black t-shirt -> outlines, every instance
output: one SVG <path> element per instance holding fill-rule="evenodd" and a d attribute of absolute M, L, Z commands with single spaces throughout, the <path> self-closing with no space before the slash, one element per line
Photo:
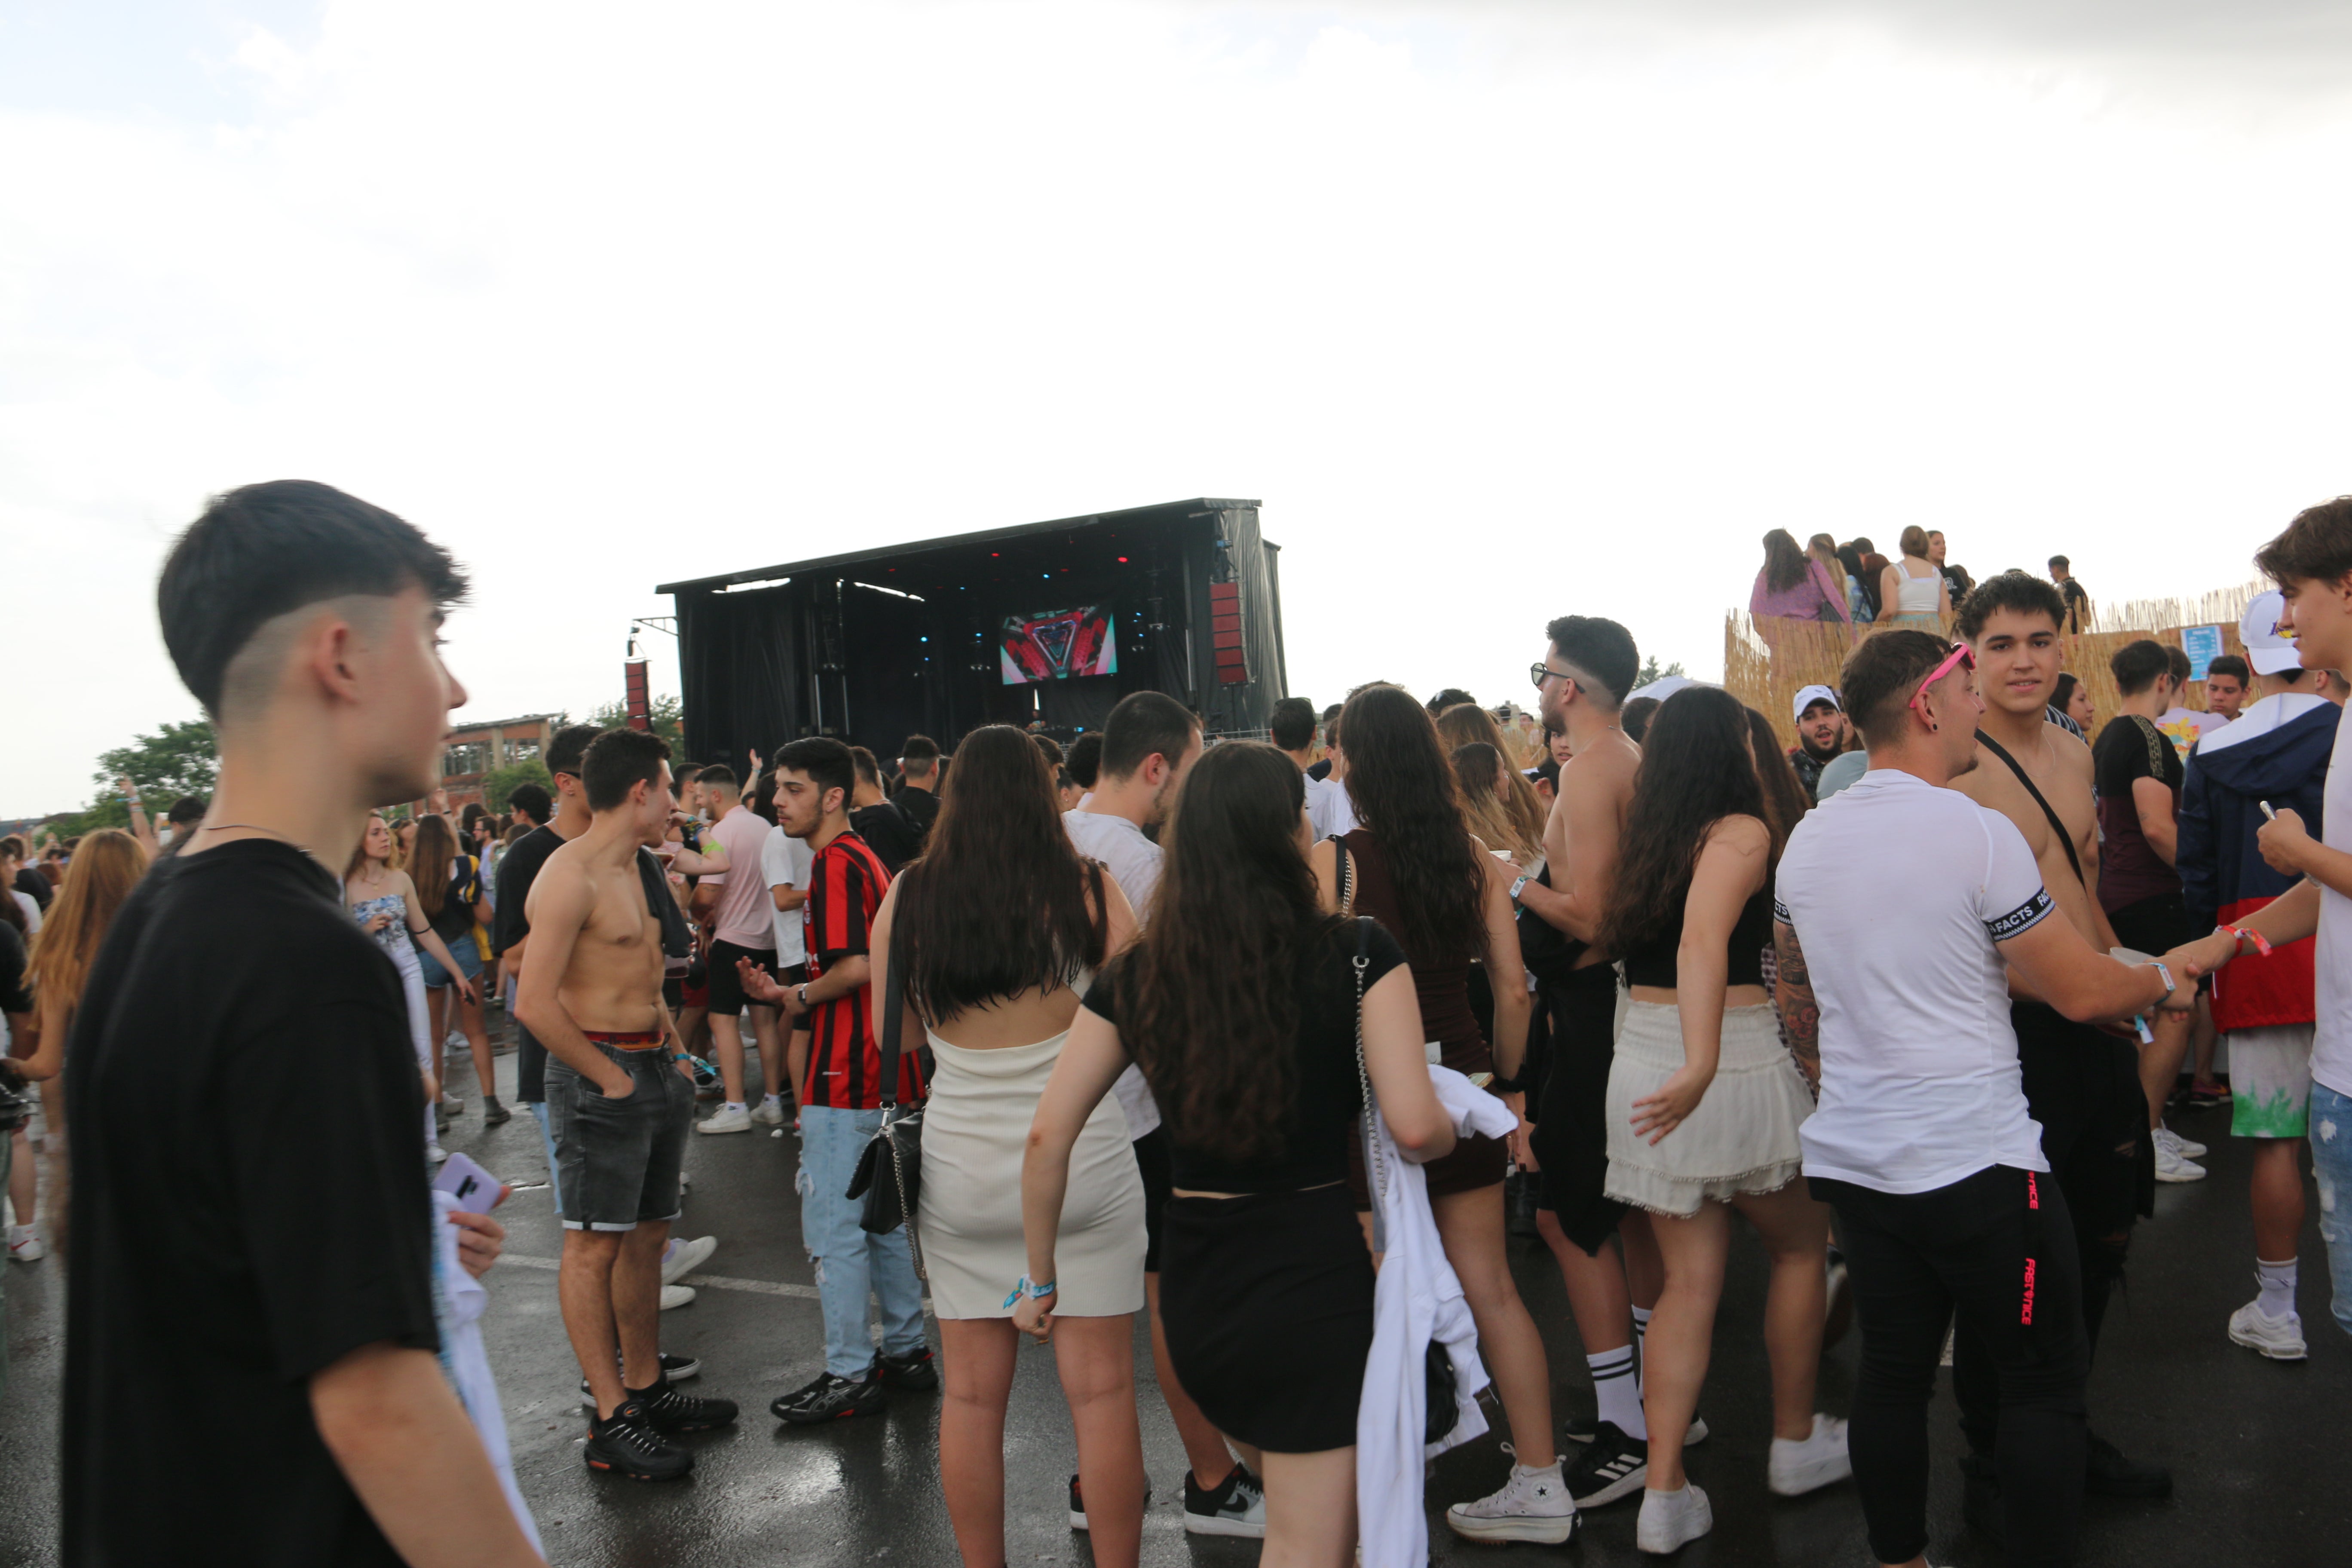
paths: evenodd
<path fill-rule="evenodd" d="M 46 875 L 32 866 L 24 866 L 16 873 L 16 889 L 31 896 L 45 912 L 52 901 L 55 890 Z"/>
<path fill-rule="evenodd" d="M 935 791 L 908 785 L 899 791 L 893 802 L 913 826 L 918 844 L 921 842 L 938 817 L 940 808 L 940 797 Z"/>
<path fill-rule="evenodd" d="M 894 878 L 906 864 L 921 853 L 925 833 L 896 804 L 886 801 L 853 811 L 848 816 L 853 829 L 863 838 Z"/>
<path fill-rule="evenodd" d="M 349 915 L 336 878 L 298 849 L 273 840 L 243 840 L 165 862 L 142 879 L 117 916 L 89 973 L 69 1042 L 66 1075 L 74 1179 L 63 1426 L 62 1553 L 68 1563 L 149 1563 L 230 1555 L 254 1568 L 400 1563 L 324 1447 L 311 1415 L 307 1380 L 358 1348 L 378 1342 L 437 1351 L 422 1097 L 399 971 Z"/>
<path fill-rule="evenodd" d="M 2126 714 L 2111 721 L 2101 731 L 2093 750 L 2098 816 L 2103 837 L 2098 892 L 2103 908 L 2111 912 L 2149 898 L 2179 892 L 2178 873 L 2157 854 L 2143 833 L 2133 795 L 2134 781 L 2155 777 L 2171 791 L 2176 806 L 2186 771 L 2173 742 L 2144 717 Z"/>
<path fill-rule="evenodd" d="M 1236 1194 L 1299 1190 L 1345 1179 L 1361 1096 L 1356 1064 L 1355 927 L 1351 924 L 1335 927 L 1311 948 L 1296 978 L 1300 1029 L 1295 1061 L 1295 1099 L 1283 1128 L 1276 1154 L 1244 1163 L 1232 1163 L 1188 1146 L 1171 1108 L 1181 1105 L 1181 1086 L 1146 1068 L 1145 1076 L 1169 1127 L 1174 1185 L 1191 1190 Z M 1109 961 L 1098 973 L 1083 1005 L 1118 1026 L 1133 948 Z M 1377 924 L 1368 924 L 1366 991 L 1407 960 L 1396 940 Z"/>
<path fill-rule="evenodd" d="M 34 1003 L 24 984 L 28 957 L 26 942 L 14 923 L 0 919 L 0 1013 L 31 1014 Z"/>
<path fill-rule="evenodd" d="M 2088 614 L 2087 592 L 2077 580 L 2070 577 L 2057 585 L 2066 608 L 2070 624 L 2061 629 L 2072 632 L 2082 631 L 2082 618 Z"/>
<path fill-rule="evenodd" d="M 1332 760 L 1327 757 L 1316 762 L 1306 770 L 1306 775 L 1309 778 L 1321 782 L 1328 778 L 1332 770 Z"/>
<path fill-rule="evenodd" d="M 498 867 L 492 940 L 493 954 L 502 954 L 530 934 L 526 906 L 531 887 L 550 856 L 568 841 L 544 825 L 510 845 Z M 648 906 L 663 924 L 663 952 L 669 958 L 685 958 L 692 950 L 692 932 L 669 889 L 662 864 L 647 848 L 639 847 L 636 860 Z M 544 1103 L 545 1047 L 517 1022 L 517 1101 L 525 1104 Z"/>

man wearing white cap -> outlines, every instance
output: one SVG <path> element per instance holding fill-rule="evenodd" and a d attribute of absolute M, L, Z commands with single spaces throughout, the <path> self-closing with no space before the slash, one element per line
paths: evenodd
<path fill-rule="evenodd" d="M 2256 837 L 2267 819 L 2263 807 L 2294 810 L 2312 831 L 2324 831 L 2323 797 L 2340 710 L 2315 690 L 2319 673 L 2302 669 L 2294 644 L 2275 630 L 2284 602 L 2274 589 L 2255 596 L 2241 624 L 2241 635 L 2261 696 L 2235 720 L 2204 737 L 2190 756 L 2180 804 L 2178 866 L 2192 930 L 2234 926 L 2293 888 L 2297 879 L 2265 864 Z M 2259 1296 L 2232 1315 L 2228 1331 L 2232 1342 L 2273 1359 L 2303 1360 L 2307 1352 L 2295 1300 L 2299 1238 L 2305 1216 L 2298 1150 L 2307 1132 L 2315 1011 L 2315 941 L 2308 938 L 2257 951 L 2212 976 L 2214 1025 L 2226 1035 L 2232 1081 L 2231 1133 L 2256 1142 L 2251 1189 Z"/>
<path fill-rule="evenodd" d="M 1801 743 L 1788 752 L 1789 759 L 1810 797 L 1816 794 L 1822 768 L 1847 747 L 1851 729 L 1836 692 L 1827 685 L 1813 684 L 1801 687 L 1794 696 L 1792 709 Z"/>

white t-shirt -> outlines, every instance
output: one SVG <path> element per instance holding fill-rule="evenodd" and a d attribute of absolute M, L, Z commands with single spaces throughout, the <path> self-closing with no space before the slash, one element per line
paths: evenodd
<path fill-rule="evenodd" d="M 759 868 L 772 825 L 739 804 L 709 830 L 726 854 L 730 874 L 701 878 L 701 885 L 720 887 L 716 910 L 715 937 L 719 941 L 752 950 L 770 950 L 774 947 L 773 906 Z"/>
<path fill-rule="evenodd" d="M 764 885 L 770 889 L 784 885 L 805 892 L 813 874 L 813 853 L 803 840 L 794 837 L 779 826 L 772 828 L 761 852 Z M 787 968 L 805 963 L 803 908 L 784 911 L 775 910 L 772 891 L 769 901 L 779 968 Z"/>
<path fill-rule="evenodd" d="M 1317 780 L 1310 776 L 1306 779 L 1306 803 L 1308 818 L 1318 840 L 1349 833 L 1358 825 L 1351 800 L 1343 782 L 1329 779 Z"/>
<path fill-rule="evenodd" d="M 38 933 L 43 922 L 42 911 L 38 903 L 32 896 L 18 889 L 11 889 L 10 893 L 18 904 L 26 919 L 26 933 L 28 938 Z"/>
<path fill-rule="evenodd" d="M 2315 951 L 2315 1023 L 2311 1064 L 2312 1079 L 2339 1094 L 2352 1095 L 2352 900 L 2323 885 Z M 2330 848 L 2352 851 L 2352 724 L 2339 723 L 2324 793 L 2323 842 Z"/>
<path fill-rule="evenodd" d="M 1148 838 L 1140 828 L 1125 817 L 1075 809 L 1063 815 L 1066 827 L 1077 853 L 1101 862 L 1124 892 L 1140 924 L 1149 919 L 1165 852 Z M 1139 1068 L 1131 1064 L 1115 1082 L 1114 1089 L 1127 1116 L 1130 1140 L 1140 1139 L 1161 1125 L 1160 1116 Z"/>
<path fill-rule="evenodd" d="M 1996 944 L 2029 930 L 2053 909 L 2026 841 L 2006 816 L 1906 773 L 1881 767 L 1826 801 L 1799 823 L 1777 871 L 1775 915 L 1797 932 L 1819 1005 L 1822 1089 L 1818 1110 L 1801 1128 L 1805 1173 L 1898 1194 L 1931 1191 L 1997 1164 L 2043 1173 L 2050 1170 L 2024 1095 L 2003 963 Z"/>

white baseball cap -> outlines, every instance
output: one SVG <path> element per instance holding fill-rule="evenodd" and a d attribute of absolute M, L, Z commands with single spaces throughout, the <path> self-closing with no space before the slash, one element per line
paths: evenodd
<path fill-rule="evenodd" d="M 2254 595 L 2241 619 L 2240 632 L 2249 663 L 2258 675 L 2278 674 L 2302 667 L 2294 641 L 2276 628 L 2285 607 L 2282 594 L 2273 588 Z"/>
<path fill-rule="evenodd" d="M 1800 689 L 1794 695 L 1792 718 L 1801 722 L 1807 710 L 1816 702 L 1825 701 L 1843 712 L 1842 703 L 1836 692 L 1830 686 L 1820 684 L 1810 684 Z"/>

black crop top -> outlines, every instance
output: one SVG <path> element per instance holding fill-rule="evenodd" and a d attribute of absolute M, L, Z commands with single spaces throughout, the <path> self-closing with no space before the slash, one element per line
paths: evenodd
<path fill-rule="evenodd" d="M 1309 952 L 1296 979 L 1300 1022 L 1295 1075 L 1296 1096 L 1273 1153 L 1239 1164 L 1187 1146 L 1174 1109 L 1181 1101 L 1181 1086 L 1147 1068 L 1146 1078 L 1168 1126 L 1173 1186 L 1193 1191 L 1240 1194 L 1298 1190 L 1345 1180 L 1361 1097 L 1355 1059 L 1356 1008 L 1352 962 L 1358 939 L 1352 924 L 1336 929 Z M 1119 1026 L 1134 949 L 1112 958 L 1097 973 L 1082 1005 L 1115 1026 Z M 1375 923 L 1368 926 L 1366 990 L 1408 961 L 1395 939 Z"/>
<path fill-rule="evenodd" d="M 1762 984 L 1762 954 L 1773 939 L 1770 882 L 1767 882 L 1743 907 L 1728 941 L 1727 985 Z M 1683 929 L 1683 909 L 1678 903 L 1673 923 L 1651 941 L 1637 944 L 1622 957 L 1629 985 L 1673 989 L 1677 985 L 1677 953 Z"/>

